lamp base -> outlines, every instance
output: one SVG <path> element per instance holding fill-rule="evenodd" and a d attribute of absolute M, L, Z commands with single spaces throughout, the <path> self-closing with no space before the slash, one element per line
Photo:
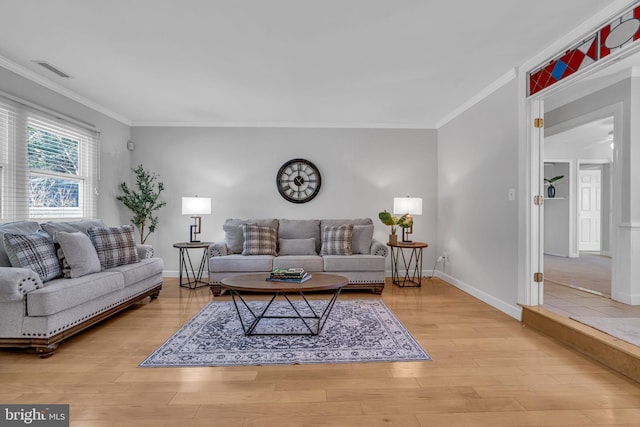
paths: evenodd
<path fill-rule="evenodd" d="M 196 234 L 199 234 L 198 230 L 197 232 L 198 226 L 194 224 L 190 226 L 190 238 L 189 243 L 201 243 L 199 242 L 201 241 L 196 239 Z"/>
<path fill-rule="evenodd" d="M 401 230 L 403 231 L 402 236 L 402 243 L 413 243 L 413 241 L 411 240 L 409 240 L 410 235 L 412 232 L 412 230 L 410 231 L 406 231 L 407 230 L 404 228 Z M 405 231 L 407 232 L 405 234 Z M 412 227 L 410 228 L 412 229 Z"/>

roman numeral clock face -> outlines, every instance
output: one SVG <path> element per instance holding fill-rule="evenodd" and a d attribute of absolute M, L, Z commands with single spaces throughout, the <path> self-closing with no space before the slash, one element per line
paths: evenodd
<path fill-rule="evenodd" d="M 282 165 L 277 174 L 276 181 L 278 190 L 282 197 L 293 203 L 304 203 L 313 199 L 319 192 L 321 185 L 321 177 L 319 171 L 315 165 L 309 161 L 304 159 L 293 159 Z"/>

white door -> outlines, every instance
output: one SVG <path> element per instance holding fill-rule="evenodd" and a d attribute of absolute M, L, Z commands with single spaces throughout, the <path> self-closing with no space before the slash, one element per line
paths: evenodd
<path fill-rule="evenodd" d="M 579 185 L 579 251 L 600 251 L 601 223 L 601 170 L 580 170 Z"/>

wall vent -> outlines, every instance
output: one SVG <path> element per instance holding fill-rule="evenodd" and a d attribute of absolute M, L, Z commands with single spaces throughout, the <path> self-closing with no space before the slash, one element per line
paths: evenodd
<path fill-rule="evenodd" d="M 65 73 L 52 65 L 45 61 L 35 60 L 31 61 L 41 66 L 51 72 L 63 78 L 70 78 L 71 76 Z"/>

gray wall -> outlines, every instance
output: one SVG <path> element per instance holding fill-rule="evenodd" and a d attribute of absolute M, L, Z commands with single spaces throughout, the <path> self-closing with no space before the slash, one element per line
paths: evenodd
<path fill-rule="evenodd" d="M 423 198 L 423 216 L 415 216 L 414 239 L 431 244 L 424 252 L 424 267 L 433 265 L 437 235 L 437 153 L 436 130 L 324 129 L 258 128 L 133 127 L 132 138 L 136 147 L 132 154 L 132 165 L 142 164 L 147 169 L 159 174 L 166 187 L 163 197 L 168 205 L 160 211 L 160 227 L 149 240 L 164 259 L 167 275 L 174 275 L 178 267 L 177 250 L 172 248 L 172 243 L 188 241 L 191 218 L 181 215 L 181 197 L 195 195 L 212 198 L 212 214 L 203 216 L 200 240 L 215 241 L 224 238 L 222 224 L 226 218 L 274 217 L 279 218 L 337 218 L 370 217 L 374 219 L 376 239 L 386 243 L 389 230 L 377 220 L 378 211 L 392 209 L 393 197 L 410 195 Z M 275 181 L 277 170 L 285 161 L 299 157 L 310 160 L 319 168 L 322 176 L 322 185 L 319 195 L 306 204 L 295 204 L 285 201 L 277 192 Z"/>
<path fill-rule="evenodd" d="M 508 189 L 518 189 L 518 104 L 517 83 L 514 79 L 438 130 L 438 251 L 448 251 L 449 259 L 443 277 L 458 287 L 514 316 L 519 318 L 519 310 L 517 306 L 518 262 L 518 202 L 508 200 Z"/>
<path fill-rule="evenodd" d="M 0 91 L 7 93 L 79 120 L 93 124 L 100 132 L 100 172 L 98 206 L 98 216 L 109 224 L 118 224 L 125 221 L 127 217 L 123 215 L 124 211 L 115 203 L 115 198 L 118 193 L 118 184 L 123 178 L 128 176 L 130 161 L 130 155 L 126 148 L 126 143 L 130 136 L 130 127 L 124 124 L 52 91 L 31 81 L 19 76 L 12 72 L 0 67 Z"/>

